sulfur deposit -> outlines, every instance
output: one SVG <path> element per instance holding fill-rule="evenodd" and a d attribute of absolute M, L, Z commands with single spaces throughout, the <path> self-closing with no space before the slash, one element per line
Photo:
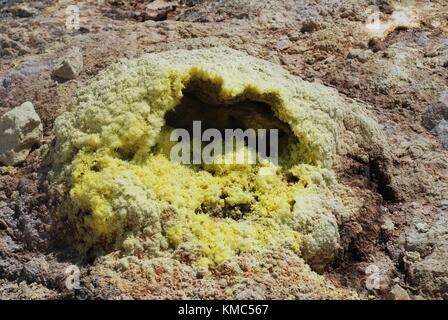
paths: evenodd
<path fill-rule="evenodd" d="M 355 154 L 362 158 L 375 159 L 383 154 L 383 138 L 377 124 L 364 113 L 361 105 L 338 94 L 336 90 L 314 83 L 306 82 L 275 65 L 228 48 L 171 51 L 146 55 L 139 59 L 123 61 L 104 70 L 81 90 L 67 112 L 58 118 L 55 125 L 56 142 L 52 153 L 55 170 L 52 179 L 65 196 L 56 220 L 62 224 L 63 238 L 76 241 L 82 249 L 120 250 L 124 253 L 151 258 L 173 256 L 187 256 L 193 265 L 203 268 L 213 268 L 244 254 L 257 253 L 278 248 L 302 256 L 315 270 L 319 270 L 332 261 L 339 248 L 338 223 L 354 212 L 356 205 L 347 195 L 351 191 L 337 183 L 334 168 L 341 166 L 346 155 Z M 284 135 L 280 144 L 280 163 L 274 167 L 267 163 L 252 165 L 183 165 L 169 161 L 167 133 L 180 122 L 169 122 L 170 114 L 177 118 L 201 120 L 201 112 L 192 113 L 199 105 L 204 117 L 215 109 L 223 110 L 220 115 L 204 119 L 213 127 L 225 126 L 233 119 L 246 128 L 264 128 L 270 124 L 282 128 Z M 257 108 L 270 110 L 257 119 Z M 259 174 L 264 169 L 274 170 L 272 175 Z"/>

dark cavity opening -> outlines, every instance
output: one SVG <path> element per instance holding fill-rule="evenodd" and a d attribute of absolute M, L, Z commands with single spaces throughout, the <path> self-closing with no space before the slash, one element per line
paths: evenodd
<path fill-rule="evenodd" d="M 279 165 L 286 169 L 292 166 L 297 159 L 297 155 L 293 155 L 294 150 L 298 150 L 292 145 L 298 145 L 299 141 L 294 135 L 289 126 L 289 125 L 277 118 L 270 105 L 262 102 L 244 99 L 230 103 L 221 103 L 212 97 L 218 95 L 216 88 L 212 87 L 207 90 L 208 94 L 203 93 L 204 89 L 203 86 L 190 86 L 190 89 L 184 90 L 181 102 L 176 108 L 168 112 L 165 116 L 165 125 L 176 129 L 180 128 L 185 129 L 193 136 L 193 121 L 201 121 L 201 133 L 208 129 L 213 128 L 219 130 L 223 138 L 225 137 L 225 129 L 240 129 L 244 130 L 253 128 L 256 132 L 260 129 L 266 129 L 268 138 L 266 148 L 268 157 L 270 148 L 269 130 L 274 129 L 278 129 L 278 147 Z"/>

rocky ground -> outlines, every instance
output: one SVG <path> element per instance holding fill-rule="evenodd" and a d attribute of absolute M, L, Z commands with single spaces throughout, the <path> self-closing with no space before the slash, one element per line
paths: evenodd
<path fill-rule="evenodd" d="M 244 299 L 285 298 L 294 299 L 338 298 L 409 299 L 448 299 L 448 3 L 444 0 L 423 1 L 361 0 L 248 0 L 114 1 L 26 1 L 0 0 L 0 161 L 5 165 L 0 167 L 0 299 L 29 298 L 233 298 Z M 276 252 L 255 261 L 243 256 L 238 265 L 226 265 L 218 270 L 198 274 L 189 267 L 180 263 L 167 266 L 155 260 L 148 265 L 134 259 L 118 259 L 112 266 L 108 255 L 92 261 L 80 258 L 55 242 L 51 230 L 55 199 L 47 190 L 45 155 L 53 138 L 53 124 L 80 87 L 100 71 L 123 58 L 134 58 L 146 53 L 178 48 L 192 49 L 224 45 L 278 64 L 294 75 L 332 87 L 348 97 L 362 101 L 382 126 L 393 154 L 393 184 L 388 184 L 379 173 L 378 164 L 366 164 L 358 158 L 351 159 L 338 170 L 339 180 L 354 189 L 363 201 L 363 213 L 340 225 L 342 251 L 318 281 L 303 270 L 310 268 L 302 261 Z M 65 285 L 67 267 L 74 264 L 81 266 L 81 290 L 68 290 Z M 12 155 L 1 154 L 11 143 L 16 147 Z M 6 130 L 12 127 L 20 138 L 11 139 Z"/>

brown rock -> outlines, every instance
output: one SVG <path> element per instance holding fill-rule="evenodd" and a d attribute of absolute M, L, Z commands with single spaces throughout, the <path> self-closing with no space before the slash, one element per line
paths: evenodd
<path fill-rule="evenodd" d="M 401 287 L 401 286 L 397 284 L 391 289 L 390 294 L 391 299 L 396 300 L 411 300 L 410 296 L 409 295 L 406 290 Z"/>
<path fill-rule="evenodd" d="M 301 28 L 301 32 L 306 33 L 308 33 L 316 31 L 320 29 L 320 25 L 318 22 L 314 21 L 310 20 L 312 21 L 308 21 L 304 22 Z"/>
<path fill-rule="evenodd" d="M 385 50 L 386 46 L 385 43 L 379 38 L 375 37 L 370 39 L 368 45 L 370 49 L 374 52 L 382 51 Z"/>

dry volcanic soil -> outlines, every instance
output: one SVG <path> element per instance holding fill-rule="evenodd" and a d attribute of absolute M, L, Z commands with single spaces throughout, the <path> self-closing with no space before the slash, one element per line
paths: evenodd
<path fill-rule="evenodd" d="M 28 1 L 0 0 L 0 299 L 390 299 L 401 300 L 448 299 L 448 3 L 444 0 L 272 0 L 262 1 L 248 0 Z M 265 158 L 251 151 L 251 140 L 229 148 L 216 141 L 228 131 L 256 132 L 268 150 L 275 144 L 270 132 L 276 131 L 277 155 Z M 254 162 L 231 162 L 246 155 Z M 175 131 L 189 137 L 172 139 Z M 173 149 L 182 160 L 174 162 Z"/>

